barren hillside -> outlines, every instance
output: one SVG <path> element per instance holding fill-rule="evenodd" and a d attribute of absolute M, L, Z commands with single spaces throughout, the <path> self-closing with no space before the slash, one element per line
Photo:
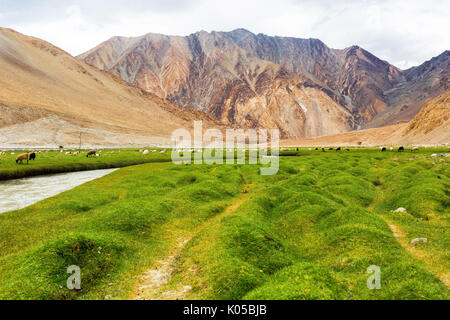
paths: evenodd
<path fill-rule="evenodd" d="M 87 145 L 104 144 L 125 145 L 159 143 L 166 140 L 175 128 L 191 128 L 194 119 L 204 119 L 207 125 L 217 125 L 203 113 L 196 111 L 183 111 L 169 102 L 130 84 L 115 76 L 76 59 L 64 51 L 42 40 L 24 35 L 9 29 L 0 29 L 0 146 L 36 145 L 52 147 L 60 145 L 78 145 L 80 132 L 83 132 L 82 139 Z"/>

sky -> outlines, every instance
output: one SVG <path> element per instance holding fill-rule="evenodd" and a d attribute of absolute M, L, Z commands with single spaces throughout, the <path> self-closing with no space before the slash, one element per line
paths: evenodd
<path fill-rule="evenodd" d="M 257 0 L 128 0 L 124 1 L 112 0 L 0 0 L 0 27 L 8 27 L 25 34 L 44 39 L 74 55 L 85 52 L 113 36 L 139 36 L 150 32 L 184 36 L 201 30 L 212 31 L 229 31 L 239 28 L 244 28 L 254 33 L 303 38 L 319 38 L 330 47 L 340 49 L 354 45 L 358 45 L 398 67 L 404 69 L 420 64 L 450 48 L 450 0 Z"/>

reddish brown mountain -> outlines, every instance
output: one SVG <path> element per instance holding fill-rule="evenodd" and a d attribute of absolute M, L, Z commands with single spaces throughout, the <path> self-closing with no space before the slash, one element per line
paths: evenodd
<path fill-rule="evenodd" d="M 201 32 L 187 37 L 173 37 L 151 34 L 136 39 L 124 38 L 114 38 L 80 57 L 89 63 L 112 72 L 126 80 L 160 96 L 185 109 L 198 109 L 213 115 L 228 125 L 236 125 L 240 127 L 278 127 L 284 137 L 296 137 L 329 134 L 351 130 L 354 126 L 352 113 L 340 104 L 335 93 L 310 78 L 290 72 L 277 63 L 262 59 L 248 53 L 226 34 Z"/>
<path fill-rule="evenodd" d="M 278 37 L 272 37 L 260 34 L 256 35 L 244 29 L 238 29 L 231 32 L 200 32 L 184 37 L 149 34 L 136 38 L 114 37 L 79 57 L 88 63 L 112 72 L 120 77 L 185 109 L 198 109 L 213 115 L 226 124 L 232 124 L 244 127 L 279 127 L 285 137 L 308 137 L 343 132 L 358 128 L 384 125 L 400 119 L 410 120 L 428 99 L 448 90 L 448 52 L 433 60 L 431 68 L 424 65 L 404 71 L 400 70 L 357 46 L 341 50 L 331 49 L 319 40 Z M 414 100 L 414 107 L 403 106 L 410 103 Z M 411 87 L 416 92 L 410 95 Z"/>

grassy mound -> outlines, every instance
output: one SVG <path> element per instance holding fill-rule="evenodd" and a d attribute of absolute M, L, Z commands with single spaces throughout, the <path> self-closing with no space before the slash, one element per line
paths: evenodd
<path fill-rule="evenodd" d="M 243 299 L 256 300 L 272 299 L 283 300 L 332 300 L 345 298 L 345 288 L 339 282 L 334 274 L 321 266 L 309 263 L 297 263 L 278 272 L 269 280 L 261 286 L 247 294 Z"/>
<path fill-rule="evenodd" d="M 51 240 L 40 246 L 26 251 L 14 265 L 15 273 L 8 283 L 10 289 L 7 296 L 2 298 L 15 299 L 73 299 L 93 290 L 101 283 L 107 281 L 109 276 L 121 261 L 120 256 L 125 250 L 125 244 L 114 237 L 96 236 L 84 234 L 67 234 L 61 236 L 57 239 Z M 81 271 L 82 291 L 69 290 L 66 285 L 68 276 L 67 268 L 73 265 L 80 267 Z"/>

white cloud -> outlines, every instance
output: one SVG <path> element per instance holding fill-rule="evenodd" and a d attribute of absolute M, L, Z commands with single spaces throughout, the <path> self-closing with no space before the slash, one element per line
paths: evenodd
<path fill-rule="evenodd" d="M 419 1 L 383 0 L 379 1 L 371 0 L 362 1 L 350 0 L 339 1 L 329 0 L 276 0 L 272 1 L 252 0 L 193 0 L 187 1 L 165 0 L 130 0 L 124 1 L 88 0 L 58 1 L 54 0 L 40 1 L 35 0 L 23 1 L 0 0 L 0 25 L 10 27 L 24 33 L 45 39 L 75 55 L 84 52 L 114 35 L 137 36 L 150 32 L 180 35 L 186 35 L 200 30 L 213 31 L 226 31 L 242 27 L 256 33 L 307 38 L 319 38 L 332 48 L 344 48 L 355 44 L 363 47 L 379 57 L 403 68 L 419 64 L 450 48 L 449 18 L 450 12 L 450 1 L 444 0 Z"/>

